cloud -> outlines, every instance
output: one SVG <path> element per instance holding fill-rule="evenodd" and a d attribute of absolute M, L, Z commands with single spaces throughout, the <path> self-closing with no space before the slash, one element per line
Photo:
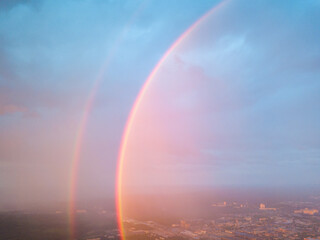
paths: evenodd
<path fill-rule="evenodd" d="M 1 10 L 4 11 L 8 11 L 12 9 L 13 8 L 17 7 L 18 5 L 25 4 L 37 4 L 38 1 L 38 3 L 41 1 L 27 0 L 4 0 L 0 1 L 0 12 Z"/>
<path fill-rule="evenodd" d="M 0 115 L 4 115 L 16 113 L 25 113 L 29 110 L 26 107 L 14 105 L 12 104 L 8 104 L 10 105 L 3 105 L 1 106 L 0 104 Z"/>
<path fill-rule="evenodd" d="M 320 86 L 319 82 L 320 72 L 316 67 L 320 54 L 317 26 L 312 19 L 318 19 L 320 9 L 309 3 L 302 4 L 297 1 L 289 6 L 279 1 L 263 2 L 230 1 L 227 5 L 215 12 L 189 36 L 181 44 L 162 65 L 155 77 L 140 107 L 131 140 L 134 146 L 128 152 L 128 161 L 132 161 L 129 169 L 137 169 L 137 180 L 143 184 L 141 175 L 152 178 L 158 174 L 157 181 L 162 180 L 162 171 L 153 170 L 153 166 L 165 167 L 168 172 L 172 169 L 172 176 L 187 177 L 188 173 L 183 171 L 183 165 L 199 167 L 197 171 L 201 179 L 201 170 L 205 172 L 205 168 L 214 169 L 217 165 L 222 174 L 216 180 L 220 181 L 232 174 L 228 181 L 236 183 L 238 179 L 243 179 L 243 184 L 249 184 L 258 178 L 260 184 L 274 184 L 285 174 L 292 183 L 301 166 L 304 171 L 308 170 L 309 159 L 312 158 L 312 164 L 318 170 L 319 155 L 312 154 L 319 146 L 320 123 L 319 98 Z M 310 183 L 315 180 L 316 170 L 303 182 Z M 149 169 L 151 174 L 145 173 Z"/>

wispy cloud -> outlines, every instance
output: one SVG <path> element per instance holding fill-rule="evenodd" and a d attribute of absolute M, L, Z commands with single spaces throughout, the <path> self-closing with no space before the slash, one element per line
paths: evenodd
<path fill-rule="evenodd" d="M 3 115 L 15 113 L 26 113 L 28 109 L 26 107 L 14 105 L 12 104 L 8 105 L 4 105 L 0 106 L 0 115 Z"/>

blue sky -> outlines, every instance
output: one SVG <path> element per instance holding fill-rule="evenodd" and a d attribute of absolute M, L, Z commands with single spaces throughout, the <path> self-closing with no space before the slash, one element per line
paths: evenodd
<path fill-rule="evenodd" d="M 153 68 L 167 49 L 186 29 L 219 1 L 66 1 L 0 1 L 0 189 L 2 193 L 1 203 L 13 198 L 32 200 L 39 198 L 65 199 L 75 141 L 85 103 L 95 82 L 102 79 L 89 118 L 82 149 L 79 176 L 80 196 L 97 196 L 113 194 L 116 163 L 120 139 L 129 111 L 140 88 Z M 192 169 L 194 176 L 206 176 L 195 182 L 200 185 L 255 185 L 262 186 L 319 184 L 320 159 L 320 44 L 320 5 L 318 1 L 229 1 L 218 11 L 210 16 L 172 55 L 159 75 L 160 88 L 167 90 L 158 94 L 163 100 L 163 112 L 157 113 L 165 119 L 168 106 L 172 103 L 167 91 L 173 86 L 183 86 L 175 93 L 183 95 L 184 103 L 191 106 L 194 99 L 199 103 L 192 108 L 191 121 L 181 126 L 193 128 L 192 121 L 202 122 L 201 133 L 197 133 L 197 157 L 174 154 L 169 166 L 175 171 L 188 173 Z M 196 85 L 195 94 L 184 92 L 183 77 L 174 84 L 169 83 L 179 76 L 197 72 L 204 80 L 204 85 Z M 177 138 L 175 144 L 189 146 Z M 184 67 L 176 65 L 177 58 Z M 189 159 L 186 163 L 176 159 Z"/>

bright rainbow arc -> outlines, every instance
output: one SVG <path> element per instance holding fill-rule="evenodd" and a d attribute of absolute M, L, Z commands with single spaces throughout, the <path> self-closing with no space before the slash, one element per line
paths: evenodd
<path fill-rule="evenodd" d="M 128 142 L 132 128 L 133 124 L 142 101 L 153 79 L 165 61 L 170 55 L 177 46 L 187 37 L 206 19 L 214 12 L 222 6 L 227 0 L 221 2 L 217 5 L 212 8 L 195 22 L 177 39 L 165 53 L 156 65 L 148 77 L 141 89 L 132 107 L 126 124 L 124 130 L 121 142 L 120 147 L 118 158 L 117 172 L 116 187 L 116 202 L 117 216 L 118 226 L 120 233 L 121 239 L 125 240 L 125 234 L 123 222 L 123 210 L 122 206 L 123 194 L 122 190 L 123 182 L 123 170 Z"/>

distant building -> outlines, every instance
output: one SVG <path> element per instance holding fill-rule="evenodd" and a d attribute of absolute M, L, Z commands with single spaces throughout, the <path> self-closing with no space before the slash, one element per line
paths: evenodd
<path fill-rule="evenodd" d="M 227 206 L 227 202 L 225 201 L 222 203 L 213 203 L 212 206 L 215 207 L 226 207 Z"/>
<path fill-rule="evenodd" d="M 188 229 L 190 227 L 190 223 L 189 225 L 185 220 L 181 220 L 180 222 L 180 226 L 183 228 Z"/>
<path fill-rule="evenodd" d="M 258 209 L 263 210 L 267 210 L 276 211 L 276 208 L 266 208 L 266 205 L 262 203 L 260 203 L 260 208 Z"/>
<path fill-rule="evenodd" d="M 312 209 L 304 208 L 306 209 L 295 210 L 294 213 L 299 213 L 309 215 L 313 215 L 318 213 L 320 212 L 316 209 Z"/>

